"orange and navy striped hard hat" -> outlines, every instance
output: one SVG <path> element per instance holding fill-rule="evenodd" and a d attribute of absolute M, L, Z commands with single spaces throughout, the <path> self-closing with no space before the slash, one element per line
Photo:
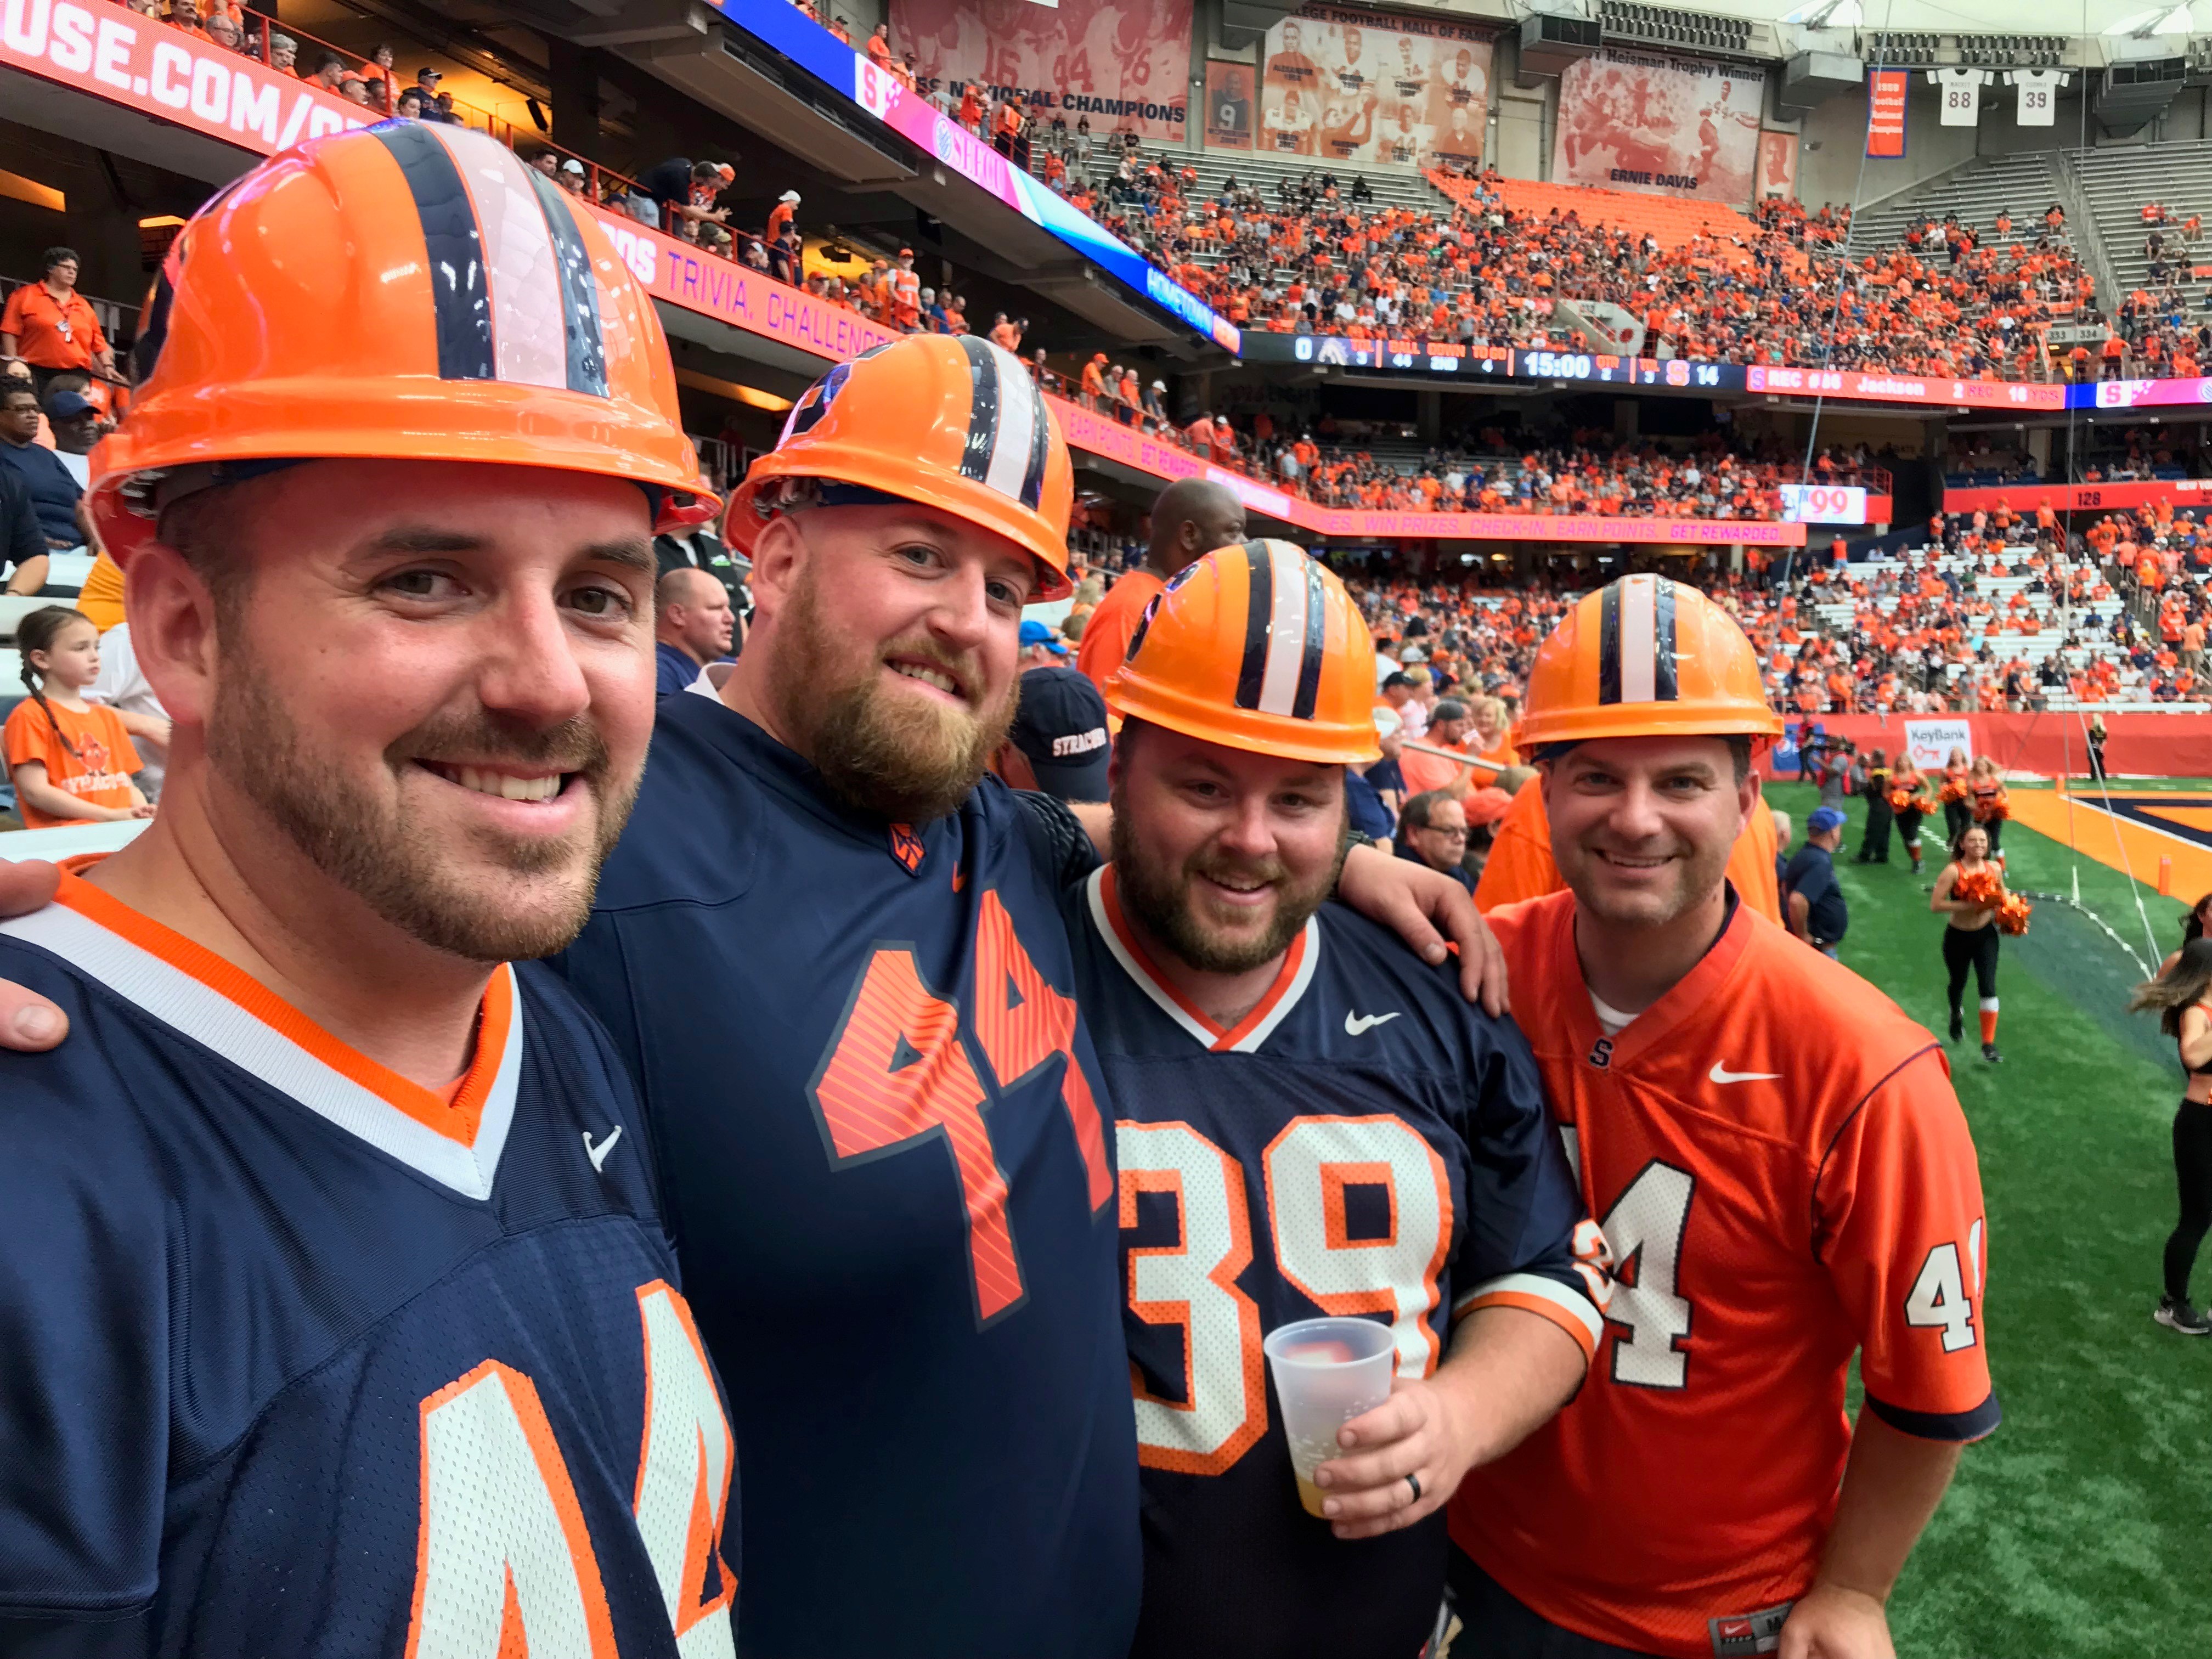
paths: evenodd
<path fill-rule="evenodd" d="M 1123 664 L 1104 682 L 1105 702 L 1121 718 L 1143 720 L 1224 747 L 1331 764 L 1375 761 L 1381 752 L 1371 711 L 1376 654 L 1366 623 L 1339 578 L 1288 541 L 1255 539 L 1214 550 L 1177 574 L 1151 603 L 1132 638 Z"/>
<path fill-rule="evenodd" d="M 706 521 L 718 507 L 680 423 L 673 368 L 653 306 L 587 208 L 493 139 L 454 126 L 396 120 L 313 141 L 270 158 L 213 198 L 177 237 L 149 293 L 133 356 L 137 389 L 128 419 L 94 451 L 92 509 L 107 545 L 120 558 L 152 533 L 156 485 L 179 489 L 247 475 L 252 464 L 313 459 L 386 459 L 491 462 L 590 472 L 632 480 L 647 488 L 660 531 Z"/>
<path fill-rule="evenodd" d="M 794 404 L 775 450 L 757 460 L 731 500 L 724 539 L 750 552 L 766 521 L 787 508 L 894 499 L 937 507 L 1012 541 L 1031 555 L 1039 570 L 1035 601 L 1068 594 L 1066 536 L 1073 502 L 1073 468 L 1064 439 L 1026 364 L 1005 349 L 977 337 L 915 335 L 882 344 L 831 370 Z"/>
<path fill-rule="evenodd" d="M 1513 738 L 1521 749 L 1606 737 L 1741 735 L 1772 739 L 1782 734 L 1783 720 L 1768 705 L 1755 650 L 1733 617 L 1696 589 L 1649 573 L 1625 576 L 1582 598 L 1540 647 L 1528 679 L 1523 714 Z"/>

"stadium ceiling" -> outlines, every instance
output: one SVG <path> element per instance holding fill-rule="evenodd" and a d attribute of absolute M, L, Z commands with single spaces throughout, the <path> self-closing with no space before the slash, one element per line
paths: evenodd
<path fill-rule="evenodd" d="M 2025 8 L 2019 0 L 1741 0 L 1727 9 L 1728 14 L 1775 22 L 1869 31 L 2013 33 L 2032 25 L 2036 33 L 2069 35 L 2106 33 L 2123 25 L 2151 27 L 2160 33 L 2191 32 L 2188 4 L 2146 7 L 2143 0 L 2045 0 Z M 2197 33 L 2212 30 L 2212 0 L 2197 0 Z M 1699 4 L 1689 9 L 1719 11 Z"/>

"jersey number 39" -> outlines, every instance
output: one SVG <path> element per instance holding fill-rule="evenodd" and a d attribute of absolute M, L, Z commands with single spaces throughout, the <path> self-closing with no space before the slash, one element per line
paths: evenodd
<path fill-rule="evenodd" d="M 1178 1400 L 1138 1387 L 1136 1406 L 1140 1460 L 1146 1466 L 1208 1475 L 1226 1470 L 1265 1433 L 1267 1423 L 1260 1309 L 1236 1281 L 1252 1260 L 1254 1217 L 1241 1164 L 1189 1124 L 1121 1122 L 1117 1128 L 1121 1227 L 1135 1228 L 1141 1194 L 1171 1194 L 1180 1224 L 1174 1243 L 1129 1249 L 1127 1293 L 1130 1312 L 1146 1323 L 1182 1327 L 1185 1372 Z M 1451 1232 L 1451 1194 L 1443 1163 L 1416 1129 L 1393 1116 L 1294 1117 L 1262 1154 L 1266 1231 L 1273 1241 L 1275 1270 L 1311 1303 L 1332 1316 L 1388 1315 L 1395 1341 L 1400 1376 L 1422 1378 L 1438 1363 L 1441 1345 L 1429 1322 Z M 1380 1237 L 1350 1237 L 1346 1189 L 1358 1186 L 1383 1189 L 1389 1223 Z"/>

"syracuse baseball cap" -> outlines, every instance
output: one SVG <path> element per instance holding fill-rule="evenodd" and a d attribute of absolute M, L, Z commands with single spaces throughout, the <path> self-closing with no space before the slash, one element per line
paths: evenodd
<path fill-rule="evenodd" d="M 74 419 L 94 410 L 94 405 L 80 394 L 72 391 L 64 390 L 51 393 L 46 403 L 46 410 L 50 419 L 59 421 Z"/>
<path fill-rule="evenodd" d="M 1020 625 L 1019 645 L 1023 648 L 1042 645 L 1059 656 L 1068 655 L 1067 648 L 1049 625 L 1034 619 L 1024 619 Z"/>
<path fill-rule="evenodd" d="M 1008 738 L 1029 762 L 1040 788 L 1062 800 L 1103 801 L 1108 799 L 1107 773 L 1110 750 L 1106 705 L 1097 686 L 1073 668 L 1045 667 L 1029 670 L 1021 678 L 1019 706 Z"/>
<path fill-rule="evenodd" d="M 1821 806 L 1814 809 L 1808 816 L 1806 822 L 1808 833 L 1818 834 L 1843 826 L 1848 822 L 1845 813 L 1833 806 Z"/>

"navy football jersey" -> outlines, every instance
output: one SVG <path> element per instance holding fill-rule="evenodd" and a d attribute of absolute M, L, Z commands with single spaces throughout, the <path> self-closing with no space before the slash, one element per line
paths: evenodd
<path fill-rule="evenodd" d="M 640 800 L 601 880 L 592 921 L 560 963 L 633 1066 L 653 1128 L 665 1200 L 702 1333 L 729 1390 L 747 1509 L 738 1649 L 763 1659 L 1122 1659 L 1136 1619 L 1139 1568 L 1135 1444 L 1120 1322 L 1108 1109 L 1091 1043 L 1078 1014 L 1056 879 L 1031 845 L 1014 794 L 989 779 L 952 816 L 920 827 L 891 824 L 834 799 L 810 764 L 708 694 L 665 700 Z"/>
<path fill-rule="evenodd" d="M 72 1021 L 70 1040 L 50 1054 L 0 1054 L 0 1648 L 12 1654 L 307 1659 L 729 1656 L 733 1642 L 722 1528 L 732 1469 L 732 1441 L 659 1221 L 633 1094 L 602 1033 L 552 976 L 535 966 L 495 970 L 481 1008 L 477 1059 L 449 1098 L 381 1068 L 219 958 L 72 876 L 54 905 L 0 924 L 0 973 L 53 998 Z"/>
<path fill-rule="evenodd" d="M 1158 976 L 1118 908 L 1112 868 L 1103 868 L 1065 895 L 1081 997 L 1118 1110 L 1116 1135 L 1129 1352 L 1142 1468 L 1145 1595 L 1135 1655 L 1152 1659 L 1202 1654 L 1225 1659 L 1413 1659 L 1430 1634 L 1442 1599 L 1446 1549 L 1444 1512 L 1382 1538 L 1345 1541 L 1301 1508 L 1261 1341 L 1277 1327 L 1324 1315 L 1373 1316 L 1392 1327 L 1401 1379 L 1428 1377 L 1446 1355 L 1455 1318 L 1482 1306 L 1515 1306 L 1553 1321 L 1591 1353 L 1602 1331 L 1602 1241 L 1587 1216 L 1545 1106 L 1533 1057 L 1517 1028 L 1463 1001 L 1454 969 L 1425 967 L 1395 936 L 1338 904 L 1325 905 L 1294 940 L 1268 993 L 1234 1030 L 1221 1030 Z"/>

